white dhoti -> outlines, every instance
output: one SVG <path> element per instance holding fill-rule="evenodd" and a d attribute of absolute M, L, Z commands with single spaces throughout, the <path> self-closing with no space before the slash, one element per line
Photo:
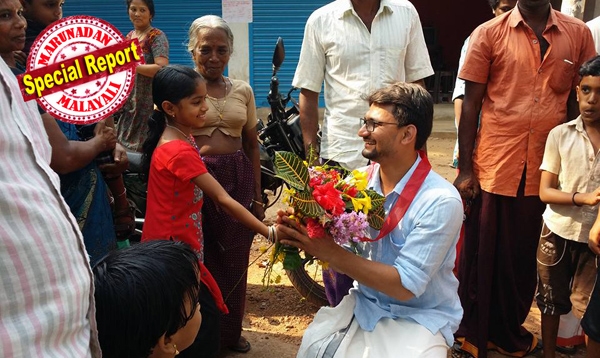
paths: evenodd
<path fill-rule="evenodd" d="M 384 358 L 391 357 L 414 358 L 418 357 L 437 358 L 446 358 L 449 348 L 443 335 L 439 332 L 434 335 L 426 328 L 410 320 L 384 318 L 379 321 L 372 332 L 361 329 L 354 317 L 353 312 L 356 300 L 356 293 L 353 289 L 335 308 L 324 307 L 319 310 L 305 332 L 297 357 L 302 358 Z"/>

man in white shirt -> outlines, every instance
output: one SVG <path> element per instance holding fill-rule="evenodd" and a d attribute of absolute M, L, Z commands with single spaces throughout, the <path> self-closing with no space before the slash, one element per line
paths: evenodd
<path fill-rule="evenodd" d="M 358 120 L 368 109 L 364 97 L 374 90 L 398 81 L 409 82 L 420 82 L 433 73 L 418 14 L 413 5 L 407 0 L 338 0 L 316 10 L 308 19 L 298 65 L 292 85 L 301 89 L 300 100 L 300 115 L 305 147 L 313 146 L 323 158 L 335 161 L 350 170 L 367 164 L 367 160 L 360 155 L 361 141 L 356 135 L 359 128 Z M 324 81 L 325 113 L 321 146 L 317 142 L 318 116 L 318 95 Z"/>
<path fill-rule="evenodd" d="M 586 25 L 590 28 L 597 52 L 600 53 L 600 16 L 597 17 L 587 22 Z"/>

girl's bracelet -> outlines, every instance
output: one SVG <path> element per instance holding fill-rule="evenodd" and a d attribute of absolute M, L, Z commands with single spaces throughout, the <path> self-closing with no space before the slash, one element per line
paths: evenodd
<path fill-rule="evenodd" d="M 271 225 L 270 228 L 272 228 L 274 239 L 273 243 L 278 241 L 278 237 L 277 230 L 275 225 Z"/>

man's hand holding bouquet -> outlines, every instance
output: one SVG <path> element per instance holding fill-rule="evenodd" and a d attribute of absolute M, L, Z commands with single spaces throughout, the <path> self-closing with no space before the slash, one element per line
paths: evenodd
<path fill-rule="evenodd" d="M 349 172 L 342 168 L 327 165 L 317 166 L 307 165 L 313 162 L 310 157 L 307 163 L 291 152 L 276 152 L 275 157 L 275 169 L 277 176 L 286 182 L 289 188 L 285 190 L 284 200 L 290 207 L 287 214 L 280 213 L 279 223 L 292 227 L 309 237 L 313 245 L 295 244 L 302 249 L 306 246 L 312 246 L 303 254 L 309 259 L 313 258 L 308 252 L 322 259 L 327 257 L 327 250 L 338 249 L 337 244 L 351 248 L 359 242 L 367 240 L 369 226 L 377 230 L 383 226 L 385 214 L 383 209 L 384 197 L 372 190 L 367 189 L 369 173 L 356 170 Z M 293 270 L 299 268 L 302 264 L 300 249 L 276 242 L 265 274 L 266 286 L 270 281 L 271 271 L 275 263 L 282 262 L 285 270 Z"/>

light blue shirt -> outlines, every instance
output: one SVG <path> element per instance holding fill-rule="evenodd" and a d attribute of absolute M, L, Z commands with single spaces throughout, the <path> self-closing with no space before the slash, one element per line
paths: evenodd
<path fill-rule="evenodd" d="M 463 206 L 458 192 L 450 183 L 431 170 L 405 215 L 392 232 L 377 242 L 361 244 L 362 256 L 373 261 L 378 261 L 396 268 L 400 276 L 402 285 L 416 296 L 408 301 L 400 301 L 355 281 L 355 288 L 358 292 L 354 313 L 360 328 L 371 332 L 380 319 L 386 317 L 394 319 L 399 318 L 413 321 L 425 327 L 433 334 L 442 333 L 450 347 L 454 342 L 453 334 L 458 328 L 463 312 L 457 292 L 458 281 L 452 271 L 456 255 L 455 247 L 458 240 L 463 214 Z M 421 159 L 419 157 L 404 177 L 386 197 L 384 207 L 387 216 Z M 377 163 L 368 186 L 382 195 L 379 173 L 379 166 Z M 379 232 L 371 229 L 371 237 L 375 238 Z"/>

